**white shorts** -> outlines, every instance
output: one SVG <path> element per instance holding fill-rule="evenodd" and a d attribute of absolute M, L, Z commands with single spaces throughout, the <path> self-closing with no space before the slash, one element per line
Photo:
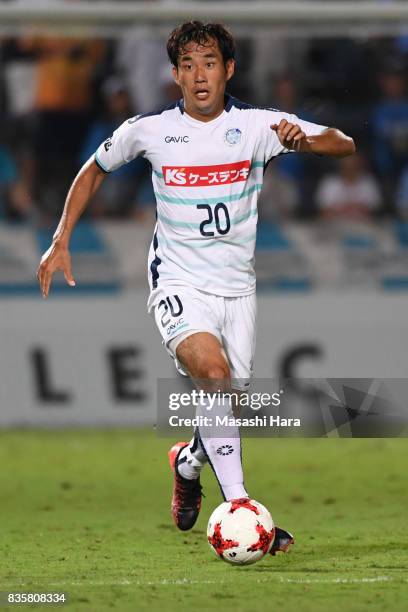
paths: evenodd
<path fill-rule="evenodd" d="M 163 338 L 163 343 L 170 355 L 174 359 L 177 370 L 183 375 L 187 375 L 176 357 L 176 351 L 178 344 L 193 333 L 202 332 L 208 332 L 216 336 L 224 348 L 230 366 L 233 389 L 247 389 L 252 376 L 256 337 L 256 297 L 255 293 L 246 296 L 232 297 L 226 297 L 209 294 L 193 288 L 172 286 L 163 289 L 163 293 L 153 309 L 153 314 L 158 328 Z"/>

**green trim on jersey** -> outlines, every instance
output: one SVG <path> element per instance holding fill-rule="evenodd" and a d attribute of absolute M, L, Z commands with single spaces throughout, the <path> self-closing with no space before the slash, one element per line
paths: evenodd
<path fill-rule="evenodd" d="M 222 195 L 212 198 L 207 198 L 203 197 L 199 198 L 178 198 L 165 195 L 155 190 L 154 192 L 157 199 L 169 203 L 179 205 L 188 205 L 209 204 L 207 205 L 222 203 L 232 202 L 240 200 L 249 196 L 255 192 L 261 191 L 262 187 L 262 183 L 256 183 L 255 185 L 240 193 L 229 195 Z"/>
<path fill-rule="evenodd" d="M 182 330 L 189 326 L 189 324 L 188 323 L 184 323 L 184 324 L 180 326 L 180 327 L 175 330 L 174 330 L 173 334 L 172 334 L 166 339 L 171 339 L 172 336 L 177 333 L 177 334 Z"/>
<path fill-rule="evenodd" d="M 252 168 L 256 168 L 259 167 L 264 168 L 265 166 L 265 162 L 263 161 L 254 161 L 251 165 L 251 171 L 252 169 Z"/>
<path fill-rule="evenodd" d="M 110 172 L 106 167 L 100 160 L 97 154 L 97 152 L 95 152 L 94 157 L 96 162 L 106 173 L 110 173 Z"/>

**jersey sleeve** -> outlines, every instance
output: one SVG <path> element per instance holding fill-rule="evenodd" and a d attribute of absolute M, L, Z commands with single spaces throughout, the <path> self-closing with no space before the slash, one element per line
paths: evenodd
<path fill-rule="evenodd" d="M 99 146 L 95 153 L 94 158 L 96 163 L 103 171 L 108 173 L 131 161 L 140 155 L 144 155 L 145 151 L 145 146 L 143 143 L 143 131 L 141 127 L 141 123 L 137 122 L 138 117 L 126 121 L 108 138 Z"/>
<path fill-rule="evenodd" d="M 271 109 L 264 111 L 263 125 L 264 129 L 265 147 L 265 163 L 278 155 L 295 152 L 291 149 L 285 148 L 281 143 L 276 132 L 269 127 L 275 124 L 279 125 L 280 121 L 284 119 L 291 123 L 298 124 L 307 137 L 321 134 L 328 127 L 317 124 L 301 119 L 296 115 L 283 112 Z"/>

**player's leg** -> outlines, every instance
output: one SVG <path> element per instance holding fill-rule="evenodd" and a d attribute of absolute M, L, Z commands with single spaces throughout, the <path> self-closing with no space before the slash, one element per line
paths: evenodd
<path fill-rule="evenodd" d="M 196 415 L 204 417 L 211 416 L 211 424 L 197 427 L 196 435 L 200 436 L 198 442 L 210 463 L 219 483 L 224 498 L 228 500 L 248 496 L 244 486 L 241 459 L 241 444 L 238 426 L 229 421 L 233 416 L 233 407 L 231 401 L 231 374 L 227 356 L 219 339 L 212 334 L 203 332 L 193 334 L 180 343 L 177 349 L 177 358 L 194 381 L 197 387 L 212 396 L 199 403 Z M 183 473 L 183 461 L 189 458 L 189 449 L 185 448 L 180 454 L 179 471 Z M 221 424 L 225 418 L 227 423 Z"/>
<path fill-rule="evenodd" d="M 197 427 L 194 436 L 190 443 L 178 443 L 169 450 L 169 460 L 174 473 L 174 484 L 172 502 L 172 512 L 174 520 L 179 529 L 184 530 L 191 529 L 196 522 L 201 506 L 201 496 L 200 473 L 207 460 L 207 452 L 204 447 Z M 198 387 L 209 393 L 219 388 L 229 387 L 229 367 L 219 341 L 212 333 L 190 330 L 175 337 L 168 345 L 169 352 L 175 356 L 178 370 L 189 375 L 193 378 L 200 378 Z M 201 358 L 205 355 L 205 365 Z"/>
<path fill-rule="evenodd" d="M 164 344 L 170 356 L 174 359 L 176 368 L 182 374 L 189 376 L 176 357 L 177 346 L 191 335 L 204 330 L 216 336 L 219 332 L 219 324 L 217 320 L 219 313 L 218 305 L 220 301 L 217 297 L 205 295 L 193 289 L 184 287 L 173 287 L 163 290 L 157 298 L 153 312 L 156 324 L 162 336 Z M 169 458 L 174 476 L 173 494 L 171 507 L 174 520 L 177 526 L 183 530 L 189 529 L 194 525 L 201 507 L 201 496 L 200 473 L 207 460 L 206 456 L 199 441 L 198 433 L 196 432 L 190 443 L 177 443 L 169 450 Z"/>
<path fill-rule="evenodd" d="M 230 375 L 228 362 L 220 341 L 220 330 L 225 317 L 224 299 L 191 289 L 171 287 L 172 295 L 165 292 L 159 296 L 154 312 L 155 320 L 169 354 L 175 359 L 177 369 L 182 373 L 187 372 L 194 378 L 204 381 L 205 390 L 209 391 L 217 388 L 230 389 Z M 224 436 L 226 443 L 216 445 L 213 452 L 205 453 L 198 431 L 190 444 L 177 444 L 169 451 L 169 458 L 174 474 L 174 484 L 172 504 L 172 513 L 177 526 L 181 529 L 190 529 L 194 524 L 199 512 L 201 503 L 201 489 L 199 475 L 207 455 L 215 455 L 214 464 L 216 474 L 223 471 L 219 463 L 232 465 L 236 464 L 237 469 L 231 471 L 233 490 L 227 490 L 228 499 L 246 495 L 242 482 L 242 470 L 240 462 L 240 448 L 239 431 L 235 426 L 232 432 L 228 431 Z M 221 461 L 221 445 L 234 451 L 224 455 L 232 461 Z M 230 405 L 225 404 L 214 408 L 229 416 L 231 411 Z M 230 483 L 227 472 L 226 478 L 221 477 L 220 482 L 228 487 Z M 214 436 L 210 434 L 204 438 L 214 440 L 219 433 Z M 220 453 L 215 452 L 220 448 Z"/>
<path fill-rule="evenodd" d="M 174 453 L 182 448 L 178 462 L 180 475 L 186 479 L 195 479 L 199 478 L 202 469 L 208 461 L 199 439 L 198 431 L 195 430 L 193 438 L 187 443 L 179 443 L 170 450 L 169 456 L 171 465 L 173 465 L 175 460 Z M 200 330 L 190 330 L 181 333 L 168 343 L 168 351 L 174 359 L 177 370 L 184 376 L 188 376 L 188 374 L 183 368 L 176 356 L 177 346 L 187 338 L 194 333 L 199 333 Z"/>
<path fill-rule="evenodd" d="M 184 446 L 183 450 L 180 453 L 178 464 L 180 474 L 185 478 L 190 479 L 197 478 L 205 464 L 208 462 L 207 457 L 202 445 L 198 429 L 196 428 L 194 435 L 189 444 Z M 196 343 L 186 341 L 180 350 L 185 356 L 185 360 L 191 363 L 191 367 L 193 371 L 198 370 L 199 366 L 198 359 L 193 349 Z M 201 350 L 211 351 L 214 335 L 206 331 L 202 336 L 197 336 L 201 341 Z M 178 347 L 183 342 L 192 334 L 181 335 L 168 344 L 171 352 L 176 356 Z M 176 358 L 176 364 L 180 372 L 187 374 L 187 367 L 182 365 L 177 357 Z M 223 355 L 221 357 L 218 364 L 221 368 L 225 367 Z M 218 352 L 218 341 L 215 348 Z M 214 362 L 214 366 L 218 365 Z"/>
<path fill-rule="evenodd" d="M 252 367 L 255 349 L 256 333 L 256 295 L 242 297 L 232 299 L 226 298 L 226 322 L 222 332 L 222 341 L 228 355 L 231 371 L 232 385 L 236 388 L 243 390 L 247 389 L 252 375 Z M 275 531 L 275 538 L 270 552 L 273 556 L 278 552 L 287 552 L 294 543 L 293 534 L 276 526 Z"/>

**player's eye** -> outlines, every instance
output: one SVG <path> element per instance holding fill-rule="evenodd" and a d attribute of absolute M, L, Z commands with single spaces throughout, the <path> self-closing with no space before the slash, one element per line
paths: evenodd
<path fill-rule="evenodd" d="M 206 66 L 208 67 L 206 68 L 212 68 L 215 64 L 215 62 L 207 62 Z"/>
<path fill-rule="evenodd" d="M 192 64 L 184 64 L 184 69 L 187 70 L 191 70 L 192 68 Z"/>

